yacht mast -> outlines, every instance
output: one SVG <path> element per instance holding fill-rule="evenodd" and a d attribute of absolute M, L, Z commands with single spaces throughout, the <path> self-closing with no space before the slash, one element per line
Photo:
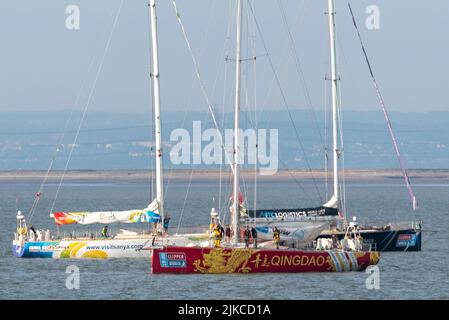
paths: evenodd
<path fill-rule="evenodd" d="M 235 98 L 234 126 L 234 148 L 233 152 L 234 156 L 233 167 L 234 167 L 233 188 L 233 219 L 232 223 L 233 234 L 232 243 L 236 245 L 239 241 L 240 230 L 239 226 L 240 218 L 239 189 L 239 153 L 240 149 L 239 142 L 239 115 L 241 99 L 240 95 L 241 95 L 240 89 L 241 83 L 241 39 L 242 33 L 241 29 L 242 19 L 242 0 L 237 0 L 237 6 L 236 21 L 237 25 L 236 34 L 236 57 L 235 61 L 236 65 Z"/>
<path fill-rule="evenodd" d="M 339 195 L 339 180 L 338 167 L 339 155 L 340 151 L 338 148 L 338 98 L 337 84 L 338 80 L 337 65 L 336 52 L 335 29 L 335 17 L 334 0 L 328 0 L 328 11 L 329 25 L 330 47 L 331 69 L 332 95 L 332 107 L 333 129 L 333 195 L 338 207 Z"/>
<path fill-rule="evenodd" d="M 160 92 L 159 63 L 158 50 L 157 27 L 156 5 L 155 0 L 149 0 L 151 23 L 151 33 L 152 55 L 152 70 L 151 74 L 153 85 L 154 121 L 155 121 L 155 140 L 156 180 L 156 199 L 158 204 L 158 208 L 161 219 L 161 230 L 163 230 L 164 212 L 163 180 L 162 155 L 161 127 L 160 108 Z"/>

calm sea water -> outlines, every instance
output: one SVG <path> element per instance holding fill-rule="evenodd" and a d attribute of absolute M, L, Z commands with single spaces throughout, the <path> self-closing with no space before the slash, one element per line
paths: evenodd
<path fill-rule="evenodd" d="M 423 250 L 417 253 L 383 253 L 380 264 L 380 290 L 368 290 L 365 284 L 368 274 L 362 272 L 354 273 L 230 275 L 151 275 L 149 260 L 84 260 L 20 259 L 14 258 L 11 252 L 11 239 L 16 226 L 16 198 L 19 198 L 19 207 L 26 212 L 38 187 L 36 183 L 0 183 L 0 254 L 0 298 L 7 299 L 224 299 L 426 299 L 449 298 L 449 256 L 447 247 L 449 220 L 449 181 L 415 181 L 416 194 L 421 206 L 419 213 L 411 213 L 407 193 L 400 180 L 392 180 L 384 182 L 348 182 L 346 191 L 348 216 L 356 215 L 359 221 L 382 223 L 420 219 L 424 221 Z M 100 210 L 142 208 L 147 205 L 151 193 L 149 184 L 139 183 L 80 182 L 65 184 L 56 203 L 55 210 Z M 176 229 L 184 205 L 181 226 L 192 226 L 208 223 L 210 207 L 225 208 L 227 204 L 219 203 L 219 184 L 214 181 L 193 182 L 186 199 L 187 181 L 171 181 L 166 188 L 166 205 L 173 218 L 171 227 Z M 303 182 L 301 187 L 293 182 L 265 182 L 258 184 L 257 199 L 258 207 L 290 207 L 319 205 L 326 195 L 320 197 L 311 182 Z M 45 190 L 32 224 L 37 228 L 55 228 L 48 215 L 56 186 L 50 184 Z M 66 288 L 66 267 L 74 263 L 80 269 L 80 290 L 70 290 Z M 247 183 L 248 195 L 254 194 L 252 183 Z M 222 195 L 227 192 L 228 186 L 222 185 Z M 318 190 L 324 189 L 320 183 Z M 249 203 L 255 200 L 250 196 Z"/>

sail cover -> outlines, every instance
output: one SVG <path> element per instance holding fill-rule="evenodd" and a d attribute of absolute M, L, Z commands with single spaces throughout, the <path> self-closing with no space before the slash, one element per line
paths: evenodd
<path fill-rule="evenodd" d="M 306 217 L 329 216 L 338 216 L 338 208 L 333 208 L 322 206 L 319 207 L 309 208 L 284 209 L 269 209 L 251 210 L 247 210 L 247 213 L 250 218 L 275 218 L 298 217 Z"/>
<path fill-rule="evenodd" d="M 291 218 L 300 217 L 312 217 L 335 216 L 339 216 L 338 203 L 336 196 L 332 196 L 330 200 L 326 203 L 319 207 L 307 208 L 283 209 L 269 209 L 251 210 L 247 210 L 247 213 L 250 218 L 284 218 L 293 217 Z"/>
<path fill-rule="evenodd" d="M 86 211 L 82 212 L 55 212 L 51 215 L 54 219 L 57 225 L 74 224 L 81 224 L 85 225 L 99 223 L 105 224 L 120 223 L 132 223 L 155 222 L 160 221 L 160 216 L 158 210 L 158 203 L 154 200 L 147 208 L 143 209 L 120 211 L 112 211 L 90 212 Z"/>

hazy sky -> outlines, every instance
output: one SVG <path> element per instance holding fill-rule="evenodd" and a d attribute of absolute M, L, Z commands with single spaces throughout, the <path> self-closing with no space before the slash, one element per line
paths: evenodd
<path fill-rule="evenodd" d="M 25 0 L 21 1 L 1 0 L 0 5 L 0 111 L 53 110 L 71 109 L 93 57 L 94 63 L 83 92 L 79 108 L 83 107 L 116 13 L 121 0 Z M 449 72 L 449 18 L 449 0 L 420 1 L 414 0 L 351 0 L 377 77 L 390 111 L 425 111 L 448 110 Z M 150 109 L 149 54 L 150 50 L 147 0 L 125 0 L 90 108 L 94 111 L 145 112 Z M 225 69 L 227 73 L 227 99 L 226 110 L 232 111 L 233 62 L 224 63 L 225 49 L 232 55 L 234 51 L 234 13 L 228 15 L 235 1 L 217 0 L 178 0 L 178 6 L 195 53 L 201 65 L 201 72 L 215 107 L 220 109 L 223 100 Z M 159 0 L 158 5 L 162 100 L 164 110 L 208 110 L 196 80 L 192 63 L 174 13 L 171 0 Z M 282 0 L 292 32 L 312 102 L 317 109 L 323 108 L 325 76 L 328 71 L 328 42 L 326 8 L 327 0 Z M 346 1 L 336 0 L 337 23 L 343 108 L 349 110 L 368 110 L 379 109 L 349 14 Z M 305 93 L 296 69 L 277 1 L 255 0 L 254 12 L 291 108 L 307 108 Z M 250 10 L 245 9 L 245 23 L 244 46 L 244 57 L 250 57 L 254 47 L 257 57 L 255 82 L 252 62 L 246 62 L 244 68 L 244 84 L 248 88 L 249 106 L 256 100 L 259 109 L 284 108 L 278 89 L 271 84 L 273 76 L 259 35 L 252 26 Z M 65 25 L 67 5 L 78 5 L 80 9 L 80 30 L 68 30 Z M 367 5 L 377 5 L 380 9 L 380 30 L 368 30 L 365 26 Z M 230 45 L 226 45 L 227 23 L 232 22 Z"/>

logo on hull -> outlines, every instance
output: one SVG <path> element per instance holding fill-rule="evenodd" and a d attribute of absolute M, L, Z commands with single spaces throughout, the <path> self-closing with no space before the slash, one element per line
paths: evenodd
<path fill-rule="evenodd" d="M 171 268 L 175 267 L 180 268 L 185 268 L 186 266 L 186 255 L 184 252 L 178 253 L 180 252 L 176 252 L 170 253 L 160 252 L 159 255 L 161 267 L 167 268 Z"/>
<path fill-rule="evenodd" d="M 415 246 L 416 242 L 416 235 L 414 234 L 399 234 L 398 237 L 396 244 L 397 247 L 406 247 Z"/>

